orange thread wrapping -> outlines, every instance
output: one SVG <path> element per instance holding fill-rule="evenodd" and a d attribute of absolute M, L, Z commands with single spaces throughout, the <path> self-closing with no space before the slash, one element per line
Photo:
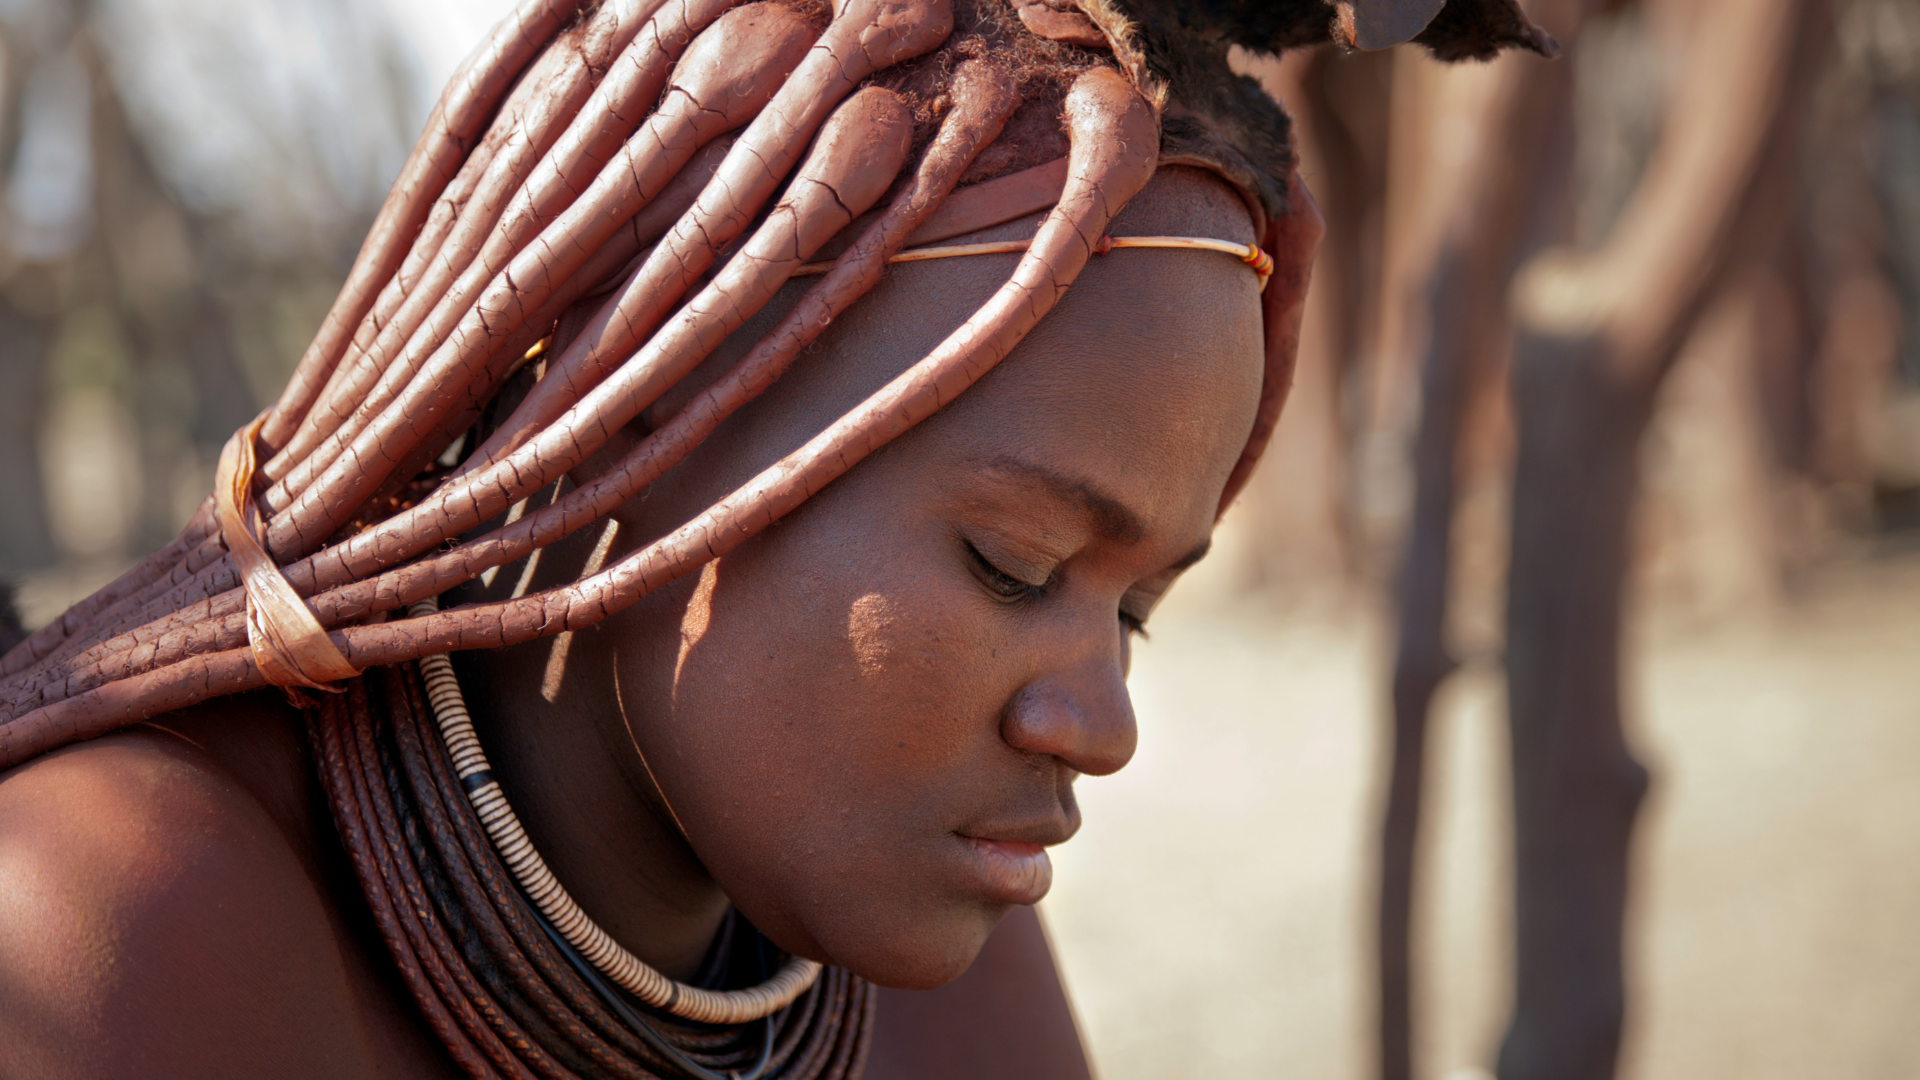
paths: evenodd
<path fill-rule="evenodd" d="M 1246 253 L 1242 255 L 1243 261 L 1247 262 L 1261 279 L 1261 286 L 1263 291 L 1275 268 L 1275 260 L 1264 250 L 1256 245 L 1249 245 Z"/>
<path fill-rule="evenodd" d="M 262 416 L 236 432 L 222 450 L 215 487 L 217 516 L 222 539 L 239 572 L 247 594 L 248 639 L 256 663 L 269 684 L 285 687 L 302 687 L 338 693 L 329 683 L 354 677 L 358 673 L 332 641 L 304 600 L 298 595 L 260 542 L 261 518 L 251 490 L 257 461 L 255 441 L 268 414 Z"/>

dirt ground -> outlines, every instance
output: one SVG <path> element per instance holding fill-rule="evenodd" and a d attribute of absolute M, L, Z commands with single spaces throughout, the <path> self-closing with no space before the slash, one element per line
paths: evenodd
<path fill-rule="evenodd" d="M 1632 648 L 1632 740 L 1656 778 L 1638 837 L 1639 876 L 1628 937 L 1632 998 L 1622 1073 L 1629 1080 L 1920 1078 L 1920 781 L 1920 556 L 1832 566 L 1772 613 L 1691 624 L 1657 613 L 1639 620 Z M 1381 752 L 1381 621 L 1362 615 L 1253 616 L 1204 583 L 1157 614 L 1132 676 L 1141 726 L 1139 756 L 1121 775 L 1081 781 L 1086 828 L 1056 855 L 1056 886 L 1044 909 L 1100 1073 L 1108 1080 L 1254 1076 L 1356 1078 L 1369 1075 L 1373 802 Z M 1470 667 L 1446 689 L 1438 711 L 1418 914 L 1420 1076 L 1442 1080 L 1487 1080 L 1508 999 L 1506 775 L 1500 684 L 1492 671 Z"/>

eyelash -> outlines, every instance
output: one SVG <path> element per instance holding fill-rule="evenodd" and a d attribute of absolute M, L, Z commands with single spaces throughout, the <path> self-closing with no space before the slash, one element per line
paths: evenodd
<path fill-rule="evenodd" d="M 984 555 L 969 541 L 964 544 L 969 554 L 986 577 L 989 588 L 1002 597 L 1009 599 L 1029 598 L 1037 599 L 1044 594 L 1044 586 L 1031 585 L 1003 571 Z"/>
<path fill-rule="evenodd" d="M 988 587 L 1006 599 L 1037 599 L 1044 595 L 1044 586 L 1034 586 L 1020 580 L 1000 569 L 970 542 L 964 542 L 968 553 L 988 580 Z M 1118 617 L 1120 623 L 1127 633 L 1137 636 L 1144 640 L 1149 637 L 1143 619 L 1120 610 Z"/>

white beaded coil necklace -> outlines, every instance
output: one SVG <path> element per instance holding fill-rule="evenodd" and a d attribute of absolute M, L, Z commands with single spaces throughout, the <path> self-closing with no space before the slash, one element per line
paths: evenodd
<path fill-rule="evenodd" d="M 815 961 L 793 956 L 762 985 L 717 992 L 672 980 L 625 949 L 587 915 L 557 880 L 531 842 L 497 782 L 477 736 L 447 654 L 423 656 L 418 663 L 437 726 L 461 784 L 492 845 L 528 899 L 555 931 L 598 972 L 647 1004 L 684 1019 L 713 1024 L 739 1024 L 765 1018 L 790 1004 L 817 982 L 823 967 Z M 437 599 L 427 599 L 409 607 L 409 616 L 418 618 L 438 610 Z"/>

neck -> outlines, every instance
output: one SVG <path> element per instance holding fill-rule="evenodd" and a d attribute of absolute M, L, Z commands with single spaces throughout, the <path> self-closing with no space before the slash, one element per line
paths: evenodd
<path fill-rule="evenodd" d="M 687 844 L 650 777 L 627 723 L 609 657 L 596 647 L 604 636 L 589 633 L 538 640 L 504 650 L 457 655 L 456 665 L 477 730 L 504 791 L 542 857 L 580 906 L 624 947 L 672 978 L 691 979 L 719 928 L 729 902 Z"/>

